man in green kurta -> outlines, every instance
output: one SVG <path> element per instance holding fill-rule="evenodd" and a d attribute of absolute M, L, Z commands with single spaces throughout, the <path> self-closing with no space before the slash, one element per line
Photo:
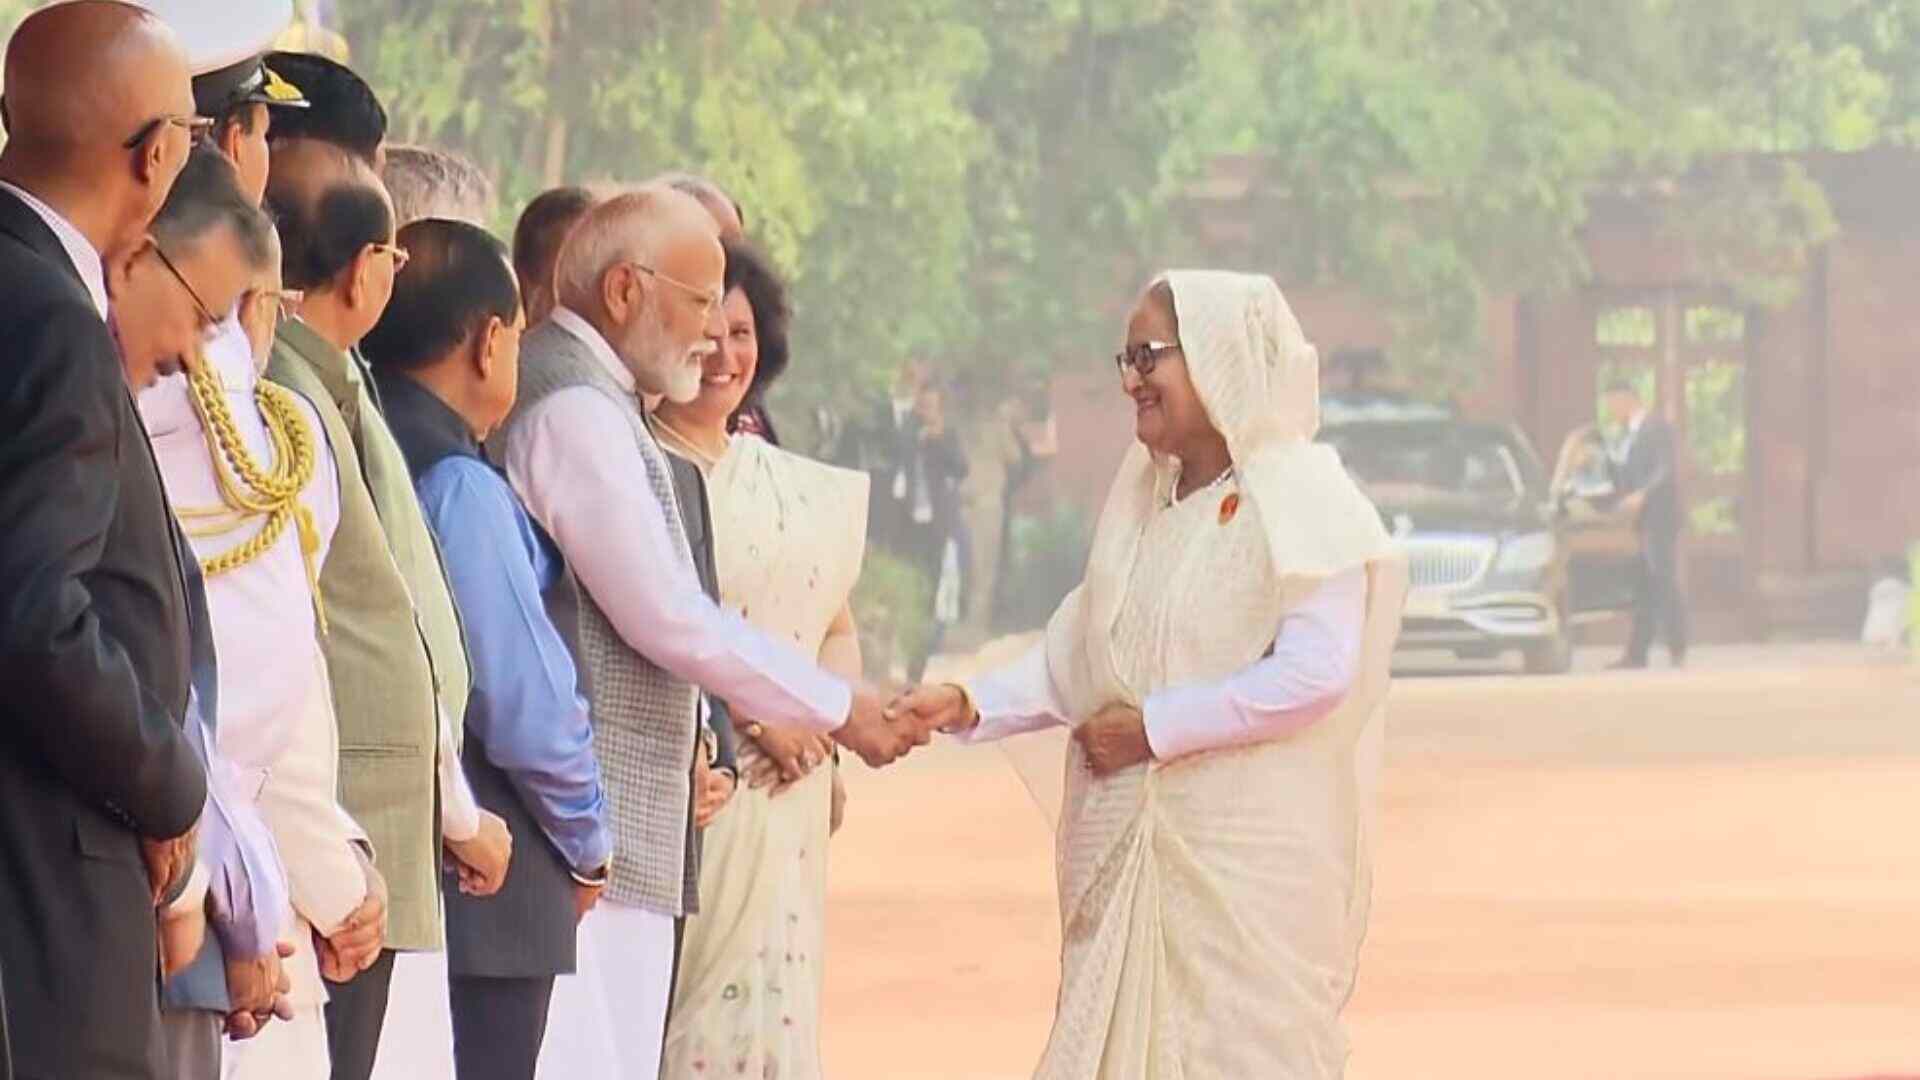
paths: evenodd
<path fill-rule="evenodd" d="M 267 375 L 313 401 L 340 466 L 342 518 L 319 581 L 328 625 L 326 649 L 339 731 L 342 802 L 370 834 L 389 892 L 385 949 L 360 960 L 322 954 L 329 985 L 328 1027 L 335 1079 L 370 1075 L 384 1020 L 395 952 L 442 948 L 438 855 L 442 846 L 497 888 L 508 861 L 509 839 L 499 819 L 478 809 L 460 773 L 455 719 L 464 715 L 469 677 L 460 628 L 434 543 L 417 503 L 402 454 L 383 419 L 355 347 L 384 310 L 405 252 L 395 245 L 392 208 L 370 165 L 323 141 L 302 139 L 276 145 L 268 199 L 282 230 L 285 283 L 305 293 L 298 318 L 282 325 Z"/>

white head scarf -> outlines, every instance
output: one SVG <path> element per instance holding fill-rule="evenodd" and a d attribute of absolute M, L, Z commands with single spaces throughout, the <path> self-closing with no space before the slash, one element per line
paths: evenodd
<path fill-rule="evenodd" d="M 1266 276 L 1214 271 L 1175 271 L 1162 276 L 1172 292 L 1186 366 L 1206 415 L 1227 442 L 1241 496 L 1259 516 L 1276 576 L 1290 595 L 1305 596 L 1305 585 L 1390 557 L 1393 545 L 1378 513 L 1342 466 L 1335 450 L 1312 441 L 1319 427 L 1318 357 L 1274 281 Z M 1122 462 L 1096 530 L 1085 582 L 1049 624 L 1048 653 L 1054 680 L 1076 712 L 1126 698 L 1111 655 L 1111 633 L 1125 597 L 1141 533 L 1149 520 L 1164 507 L 1177 479 L 1180 462 L 1169 457 L 1156 458 L 1136 442 Z M 1220 587 L 1234 587 L 1235 567 L 1219 567 Z M 1247 628 L 1270 641 L 1274 626 Z"/>
<path fill-rule="evenodd" d="M 1269 276 L 1213 271 L 1175 271 L 1162 276 L 1173 294 L 1180 341 L 1194 387 L 1207 417 L 1226 440 L 1241 491 L 1261 515 L 1276 573 L 1280 578 L 1326 578 L 1386 555 L 1391 542 L 1378 513 L 1346 472 L 1333 448 L 1312 442 L 1320 425 L 1319 358 L 1275 282 Z M 1168 493 L 1177 474 L 1178 462 L 1163 460 L 1153 464 L 1157 492 Z"/>

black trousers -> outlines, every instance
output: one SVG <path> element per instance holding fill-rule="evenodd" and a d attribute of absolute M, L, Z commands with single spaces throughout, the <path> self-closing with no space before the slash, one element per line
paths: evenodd
<path fill-rule="evenodd" d="M 1634 664 L 1645 664 L 1657 635 L 1664 636 L 1670 654 L 1676 662 L 1683 660 L 1689 647 L 1689 618 L 1678 582 L 1678 537 L 1671 535 L 1643 534 L 1640 566 L 1635 585 L 1632 631 L 1625 659 Z"/>
<path fill-rule="evenodd" d="M 331 1080 L 369 1080 L 374 1066 L 388 1006 L 396 952 L 385 949 L 374 964 L 346 984 L 329 982 L 325 985 L 330 999 L 325 1009 L 329 1047 L 332 1060 Z"/>
<path fill-rule="evenodd" d="M 546 1032 L 555 977 L 499 978 L 453 976 L 448 979 L 457 1080 L 532 1080 Z"/>

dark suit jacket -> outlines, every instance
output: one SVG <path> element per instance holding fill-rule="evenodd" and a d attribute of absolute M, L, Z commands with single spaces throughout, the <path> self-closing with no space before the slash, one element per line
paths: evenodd
<path fill-rule="evenodd" d="M 205 777 L 182 731 L 189 683 L 189 631 L 170 515 L 148 438 L 129 394 L 113 342 L 56 236 L 24 203 L 0 191 L 0 434 L 0 684 L 0 961 L 11 986 L 7 1004 L 14 1068 L 21 1077 L 147 1078 L 161 1073 L 154 913 L 138 839 L 176 837 L 195 823 L 206 799 Z"/>
<path fill-rule="evenodd" d="M 869 420 L 848 442 L 850 451 L 837 463 L 866 471 L 870 477 L 869 536 L 889 551 L 899 553 L 911 549 L 911 515 L 918 473 L 912 466 L 919 440 L 919 420 L 911 412 L 896 422 L 892 400 L 883 397 L 872 409 Z M 895 483 L 904 476 L 904 489 Z"/>
<path fill-rule="evenodd" d="M 1638 521 L 1639 530 L 1649 538 L 1672 539 L 1680 530 L 1679 504 L 1676 481 L 1676 448 L 1673 429 L 1659 416 L 1649 413 L 1631 442 L 1624 462 L 1613 466 L 1615 487 L 1622 496 L 1646 490 L 1647 497 Z"/>

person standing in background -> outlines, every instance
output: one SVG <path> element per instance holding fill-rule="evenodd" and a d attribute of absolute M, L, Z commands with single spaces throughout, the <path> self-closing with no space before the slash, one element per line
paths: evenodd
<path fill-rule="evenodd" d="M 966 592 L 971 574 L 971 551 L 962 509 L 961 488 L 969 469 L 957 435 L 947 427 L 944 389 L 931 381 L 920 388 L 914 404 L 913 443 L 907 455 L 909 477 L 904 550 L 932 588 L 929 630 L 909 659 L 909 682 L 919 683 L 931 656 L 939 650 L 949 629 L 960 621 L 966 607 Z"/>
<path fill-rule="evenodd" d="M 172 515 L 109 326 L 104 262 L 138 248 L 188 158 L 198 121 L 186 53 L 163 22 L 140 7 L 103 0 L 80 0 L 41 9 L 23 19 L 6 47 L 4 115 L 8 138 L 0 156 L 0 340 L 8 343 L 0 377 L 0 516 L 10 523 L 0 544 L 0 670 L 9 736 L 0 752 L 0 960 L 10 987 L 4 1004 L 13 1068 L 22 1078 L 141 1078 L 165 1075 L 158 995 L 156 909 L 178 898 L 190 875 L 208 782 L 188 735 L 192 623 Z"/>
<path fill-rule="evenodd" d="M 521 213 L 513 235 L 512 257 L 529 327 L 536 327 L 547 319 L 557 302 L 554 293 L 554 271 L 562 245 L 573 227 L 596 202 L 595 196 L 585 188 L 569 186 L 550 189 L 534 198 Z"/>
<path fill-rule="evenodd" d="M 1665 420 L 1650 411 L 1632 384 L 1622 381 L 1611 384 L 1605 392 L 1605 406 L 1620 433 L 1608 456 L 1620 510 L 1635 517 L 1642 552 L 1635 587 L 1632 632 L 1624 656 L 1612 666 L 1623 669 L 1646 668 L 1655 636 L 1664 636 L 1673 666 L 1684 666 L 1688 649 L 1689 620 L 1679 580 L 1679 542 L 1682 526 L 1681 507 L 1677 492 L 1675 436 Z"/>
<path fill-rule="evenodd" d="M 387 147 L 381 177 L 393 202 L 397 224 L 402 228 L 415 221 L 432 218 L 460 221 L 486 228 L 497 208 L 493 180 L 468 157 L 431 146 L 397 145 Z"/>
<path fill-rule="evenodd" d="M 870 478 L 869 537 L 884 550 L 903 558 L 910 558 L 913 551 L 911 531 L 915 473 L 914 464 L 919 438 L 919 421 L 915 411 L 920 392 L 930 379 L 925 363 L 911 360 L 897 372 L 887 399 L 877 404 L 866 428 L 852 432 L 840 463 L 868 471 Z"/>

